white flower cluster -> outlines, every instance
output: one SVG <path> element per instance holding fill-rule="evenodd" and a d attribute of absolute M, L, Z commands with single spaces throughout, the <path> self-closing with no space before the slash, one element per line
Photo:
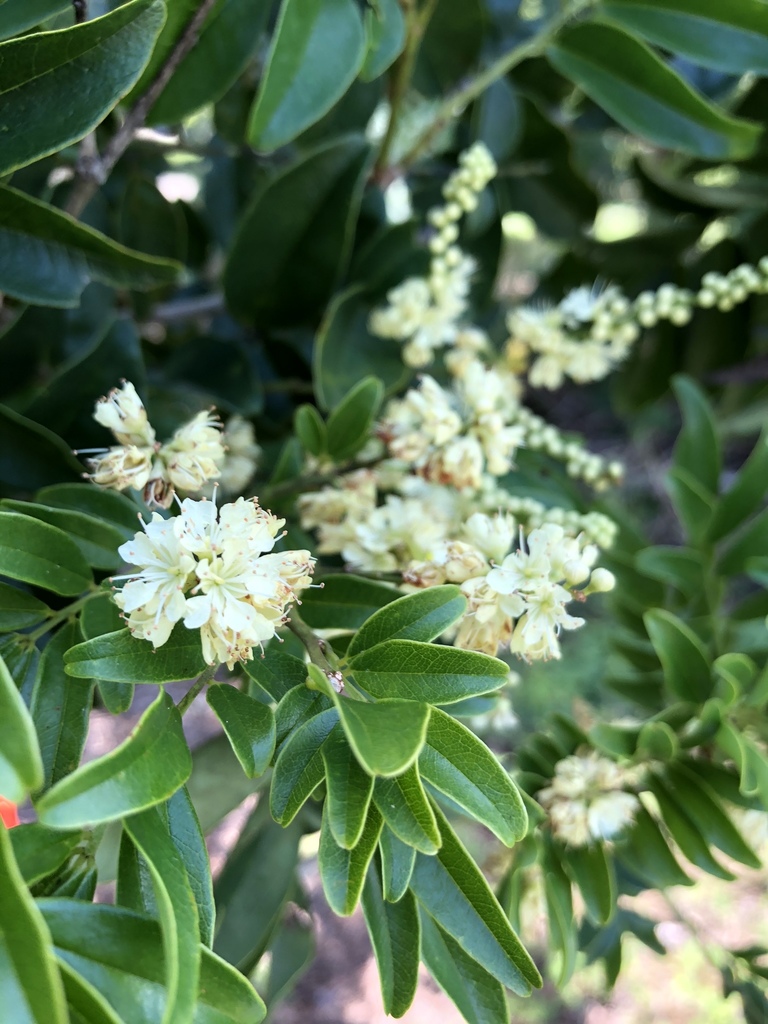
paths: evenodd
<path fill-rule="evenodd" d="M 94 419 L 112 432 L 118 444 L 87 460 L 90 471 L 88 478 L 98 486 L 121 491 L 131 488 L 141 491 L 148 505 L 169 508 L 176 493 L 198 493 L 210 481 L 222 477 L 225 490 L 235 492 L 245 486 L 255 470 L 259 449 L 254 440 L 252 425 L 238 417 L 232 417 L 224 434 L 218 417 L 211 411 L 202 411 L 177 430 L 167 443 L 158 442 L 141 400 L 132 383 L 123 380 L 121 388 L 116 388 L 95 404 Z"/>
<path fill-rule="evenodd" d="M 218 509 L 213 501 L 188 499 L 181 502 L 179 516 L 167 519 L 156 513 L 137 535 L 118 549 L 122 558 L 138 570 L 112 579 L 129 581 L 113 596 L 134 636 L 150 641 L 156 649 L 166 643 L 175 624 L 181 621 L 189 629 L 200 629 L 204 658 L 209 665 L 226 662 L 231 669 L 236 661 L 251 660 L 253 647 L 263 645 L 285 621 L 287 609 L 299 592 L 310 584 L 314 561 L 307 550 L 276 552 L 271 551 L 285 521 L 260 507 L 256 499 L 239 499 Z"/>
<path fill-rule="evenodd" d="M 536 798 L 547 813 L 553 835 L 570 846 L 582 847 L 594 842 L 612 839 L 631 823 L 640 805 L 639 797 L 625 790 L 638 782 L 638 769 L 623 767 L 591 750 L 589 753 L 568 756 L 557 763 L 551 784 L 537 793 Z"/>
<path fill-rule="evenodd" d="M 463 215 L 477 207 L 477 197 L 496 173 L 496 165 L 488 149 L 481 143 L 476 143 L 461 155 L 459 168 L 450 176 L 443 189 L 445 204 L 430 211 L 428 219 L 436 231 L 430 242 L 431 258 L 428 277 L 410 277 L 387 294 L 388 305 L 372 312 L 369 322 L 371 332 L 381 337 L 392 338 L 405 342 L 402 356 L 406 364 L 413 367 L 425 367 L 433 361 L 435 350 L 454 342 L 459 331 L 458 322 L 466 311 L 471 279 L 476 264 L 456 244 L 459 234 L 459 222 Z"/>

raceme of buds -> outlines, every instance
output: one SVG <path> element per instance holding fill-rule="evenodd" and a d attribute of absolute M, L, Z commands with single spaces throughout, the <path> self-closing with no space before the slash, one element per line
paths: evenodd
<path fill-rule="evenodd" d="M 547 813 L 552 832 L 559 839 L 572 847 L 582 847 L 594 842 L 612 839 L 633 821 L 640 804 L 638 797 L 625 789 L 637 782 L 637 769 L 626 769 L 591 750 L 588 754 L 574 754 L 557 762 L 551 784 L 537 793 L 536 798 Z"/>
<path fill-rule="evenodd" d="M 274 544 L 285 521 L 260 507 L 256 499 L 241 498 L 218 509 L 213 501 L 186 499 L 180 503 L 180 515 L 166 520 L 157 513 L 132 540 L 119 547 L 119 555 L 137 569 L 113 580 L 128 580 L 114 596 L 134 637 L 149 640 L 156 649 L 166 643 L 175 625 L 181 621 L 189 629 L 200 629 L 204 658 L 209 665 L 226 662 L 231 669 L 235 662 L 253 658 L 253 648 L 264 644 L 286 620 L 287 609 L 310 583 L 314 562 L 308 550 L 273 552 Z"/>

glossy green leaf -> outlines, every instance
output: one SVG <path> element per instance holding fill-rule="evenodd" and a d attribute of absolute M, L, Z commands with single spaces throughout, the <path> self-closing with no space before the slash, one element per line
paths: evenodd
<path fill-rule="evenodd" d="M 396 837 L 416 850 L 429 855 L 436 853 L 442 843 L 436 820 L 420 779 L 415 764 L 395 778 L 377 778 L 374 787 L 373 799 L 385 823 Z"/>
<path fill-rule="evenodd" d="M 398 0 L 377 0 L 365 14 L 365 28 L 367 40 L 367 51 L 359 77 L 364 81 L 370 81 L 378 77 L 388 69 L 401 52 L 405 43 L 406 31 L 404 14 Z"/>
<path fill-rule="evenodd" d="M 748 523 L 732 537 L 724 548 L 717 564 L 717 568 L 720 573 L 727 575 L 734 575 L 743 572 L 749 568 L 751 560 L 768 550 L 768 508 Z"/>
<path fill-rule="evenodd" d="M 736 877 L 716 860 L 710 851 L 709 844 L 687 812 L 687 808 L 678 800 L 676 795 L 664 779 L 654 773 L 647 780 L 648 787 L 657 800 L 663 821 L 680 850 L 688 860 L 703 870 L 719 878 L 729 881 Z"/>
<path fill-rule="evenodd" d="M 0 511 L 0 574 L 67 596 L 76 596 L 89 587 L 92 582 L 90 569 L 76 545 L 62 530 L 28 516 L 13 512 Z"/>
<path fill-rule="evenodd" d="M 23 32 L 38 25 L 50 17 L 67 10 L 72 6 L 70 0 L 4 0 L 0 5 L 0 39 L 5 39 Z"/>
<path fill-rule="evenodd" d="M 273 177 L 258 191 L 244 213 L 230 251 L 224 275 L 224 286 L 229 306 L 235 314 L 254 320 L 262 327 L 296 323 L 319 314 L 336 285 L 346 260 L 361 197 L 362 180 L 369 158 L 369 147 L 360 136 L 348 136 L 324 145 L 306 154 Z"/>
<path fill-rule="evenodd" d="M 416 850 L 399 839 L 389 827 L 385 824 L 380 835 L 379 844 L 381 859 L 383 896 L 390 902 L 396 902 L 401 899 L 408 889 L 416 857 Z"/>
<path fill-rule="evenodd" d="M 327 422 L 327 440 L 329 456 L 336 462 L 344 462 L 357 453 L 370 438 L 370 432 L 383 398 L 383 385 L 376 377 L 366 377 L 351 389 L 333 409 Z"/>
<path fill-rule="evenodd" d="M 703 557 L 699 552 L 693 549 L 674 546 L 659 545 L 642 549 L 635 557 L 635 565 L 640 572 L 673 586 L 687 597 L 692 597 L 701 592 L 704 586 L 703 565 Z"/>
<path fill-rule="evenodd" d="M 186 785 L 175 792 L 165 804 L 159 805 L 157 809 L 164 819 L 169 834 L 182 859 L 197 908 L 200 942 L 207 947 L 212 946 L 215 914 L 210 862 L 199 819 Z"/>
<path fill-rule="evenodd" d="M 403 364 L 401 342 L 373 335 L 368 328 L 368 322 L 373 305 L 361 286 L 356 285 L 342 292 L 330 302 L 317 335 L 313 357 L 313 377 L 315 392 L 322 408 L 329 409 L 336 405 L 362 377 L 373 373 L 383 383 L 388 394 L 407 384 L 412 372 Z"/>
<path fill-rule="evenodd" d="M 37 806 L 39 821 L 52 827 L 73 828 L 113 820 L 142 810 L 166 799 L 184 784 L 192 769 L 192 761 L 182 729 L 180 716 L 169 696 L 163 693 L 149 707 L 128 739 L 110 753 L 89 763 L 62 780 L 41 799 Z"/>
<path fill-rule="evenodd" d="M 38 905 L 52 934 L 57 955 L 97 989 L 117 1012 L 124 1024 L 144 1024 L 148 1021 L 159 1022 L 162 1018 L 166 1000 L 164 955 L 160 929 L 156 921 L 121 907 L 97 905 L 66 899 L 39 900 Z M 218 956 L 202 947 L 198 1001 L 195 1014 L 195 1024 L 259 1024 L 267 1010 L 250 982 Z"/>
<path fill-rule="evenodd" d="M 347 652 L 350 658 L 387 640 L 402 639 L 428 642 L 436 638 L 454 623 L 466 611 L 466 599 L 456 585 L 435 586 L 400 598 L 390 603 L 371 616 L 352 639 Z"/>
<path fill-rule="evenodd" d="M 578 941 L 572 896 L 571 883 L 557 854 L 555 844 L 546 836 L 542 843 L 543 850 L 541 867 L 547 913 L 549 944 L 551 956 L 549 966 L 553 980 L 558 987 L 565 985 L 575 971 Z"/>
<path fill-rule="evenodd" d="M 683 428 L 678 438 L 673 454 L 673 465 L 689 474 L 704 488 L 712 494 L 717 494 L 721 468 L 722 456 L 712 410 L 703 392 L 688 377 L 678 376 L 673 379 L 673 388 L 683 416 Z"/>
<path fill-rule="evenodd" d="M 431 975 L 453 1002 L 468 1024 L 508 1024 L 509 1012 L 503 986 L 476 961 L 465 953 L 461 946 L 444 931 L 427 915 L 422 912 L 422 957 Z"/>
<path fill-rule="evenodd" d="M 375 611 L 402 596 L 395 588 L 352 575 L 324 576 L 322 589 L 304 591 L 302 598 L 302 619 L 314 629 L 332 628 L 341 629 L 358 629 Z"/>
<path fill-rule="evenodd" d="M 318 863 L 324 894 L 332 910 L 340 916 L 347 916 L 353 913 L 359 901 L 369 864 L 375 850 L 382 827 L 382 820 L 375 808 L 371 807 L 360 839 L 353 850 L 347 850 L 337 845 L 330 828 L 327 809 L 323 813 L 318 854 Z"/>
<path fill-rule="evenodd" d="M 51 612 L 46 605 L 31 594 L 19 588 L 0 582 L 0 632 L 10 632 L 28 628 L 42 622 Z"/>
<path fill-rule="evenodd" d="M 212 684 L 207 691 L 207 701 L 221 723 L 246 774 L 251 778 L 259 776 L 267 769 L 274 753 L 276 733 L 274 712 L 270 708 L 232 686 Z"/>
<path fill-rule="evenodd" d="M 566 848 L 563 852 L 563 866 L 580 890 L 589 916 L 593 922 L 599 925 L 606 924 L 611 918 L 616 908 L 617 891 L 612 861 L 608 858 L 604 845 L 600 843 L 593 843 L 587 846 Z"/>
<path fill-rule="evenodd" d="M 693 475 L 682 469 L 672 469 L 664 477 L 664 485 L 670 497 L 676 513 L 681 521 L 690 540 L 697 544 L 706 534 L 712 521 L 716 505 L 715 500 Z"/>
<path fill-rule="evenodd" d="M 80 629 L 86 641 L 124 628 L 119 610 L 113 601 L 111 593 L 105 590 L 102 594 L 85 605 L 80 615 Z M 132 706 L 135 688 L 133 683 L 96 680 L 97 688 L 104 705 L 112 715 L 122 714 Z"/>
<path fill-rule="evenodd" d="M 7 134 L 0 165 L 0 174 L 6 174 L 81 139 L 97 126 L 135 82 L 148 59 L 165 17 L 165 5 L 157 0 L 133 0 L 109 14 L 73 27 L 47 33 L 32 34 L 0 44 L 0 117 L 6 128 Z M 63 93 L 72 99 L 65 107 L 61 103 Z M 100 87 L 94 90 L 91 84 L 96 76 Z"/>
<path fill-rule="evenodd" d="M 151 108 L 146 121 L 151 125 L 179 122 L 203 106 L 221 98 L 240 76 L 254 53 L 266 26 L 271 7 L 270 0 L 221 0 L 215 6 L 199 33 L 194 46 L 177 67 L 170 81 Z"/>
<path fill-rule="evenodd" d="M 0 405 L 0 429 L 2 433 L 3 443 L 0 447 L 0 481 L 13 489 L 33 490 L 41 486 L 72 478 L 82 473 L 82 467 L 67 444 L 52 431 L 4 405 Z"/>
<path fill-rule="evenodd" d="M 265 803 L 253 813 L 216 882 L 217 929 L 214 946 L 216 952 L 244 972 L 250 971 L 266 949 L 280 920 L 286 901 L 296 896 L 296 868 L 298 860 L 298 845 L 302 830 L 298 821 L 284 829 L 271 820 Z"/>
<path fill-rule="evenodd" d="M 677 885 L 692 885 L 693 881 L 682 869 L 675 858 L 658 824 L 643 806 L 636 810 L 633 823 L 622 833 L 616 848 L 616 855 L 620 863 L 624 864 L 635 874 L 651 886 L 661 888 Z"/>
<path fill-rule="evenodd" d="M 293 688 L 304 685 L 307 673 L 305 664 L 301 659 L 283 652 L 278 644 L 273 641 L 267 649 L 263 657 L 257 657 L 243 664 L 248 675 L 268 697 L 278 703 Z"/>
<path fill-rule="evenodd" d="M 758 440 L 749 458 L 739 471 L 729 490 L 721 497 L 715 509 L 714 515 L 708 531 L 708 538 L 714 541 L 720 540 L 737 527 L 761 507 L 768 484 L 768 431 L 764 431 Z"/>
<path fill-rule="evenodd" d="M 54 508 L 38 503 L 3 499 L 0 503 L 0 509 L 23 514 L 56 527 L 66 533 L 75 543 L 88 564 L 95 568 L 105 570 L 115 570 L 123 563 L 116 550 L 126 539 L 123 532 L 93 516 L 81 512 Z"/>
<path fill-rule="evenodd" d="M 0 795 L 14 803 L 22 803 L 27 796 L 41 787 L 44 779 L 43 763 L 33 722 L 21 695 L 1 656 L 0 659 Z"/>
<path fill-rule="evenodd" d="M 396 700 L 382 700 L 372 704 L 341 698 L 337 702 L 338 713 L 346 736 L 361 766 L 372 775 L 388 777 L 402 773 L 415 762 L 425 741 L 430 709 L 427 704 L 417 702 Z"/>
<path fill-rule="evenodd" d="M 374 860 L 369 867 L 362 894 L 362 909 L 378 967 L 384 1012 L 392 1017 L 399 1018 L 407 1011 L 413 1001 L 417 987 L 420 954 L 420 921 L 415 899 L 410 892 L 395 904 L 384 901 L 382 894 L 382 887 L 377 866 Z"/>
<path fill-rule="evenodd" d="M 361 67 L 365 56 L 365 35 L 361 15 L 353 0 L 283 0 L 260 88 L 250 115 L 247 133 L 248 142 L 258 150 L 269 152 L 290 141 L 324 115 L 350 86 Z"/>
<path fill-rule="evenodd" d="M 359 654 L 350 660 L 350 669 L 359 685 L 376 698 L 398 698 L 406 700 L 426 701 L 432 704 L 444 705 L 497 690 L 508 675 L 508 667 L 503 662 L 484 654 L 408 640 L 394 639 L 378 645 Z"/>
<path fill-rule="evenodd" d="M 653 759 L 665 761 L 671 760 L 679 750 L 679 742 L 677 736 L 667 723 L 662 721 L 649 721 L 644 723 L 639 733 L 636 750 L 641 759 Z"/>
<path fill-rule="evenodd" d="M 338 713 L 334 707 L 320 713 L 293 732 L 282 748 L 274 765 L 270 795 L 270 809 L 275 820 L 284 826 L 289 824 L 324 777 L 324 766 L 320 747 L 338 722 Z"/>
<path fill-rule="evenodd" d="M 292 689 L 281 700 L 275 712 L 276 740 L 279 754 L 283 744 L 296 729 L 312 718 L 330 707 L 332 703 L 323 693 L 308 689 L 305 685 Z"/>
<path fill-rule="evenodd" d="M 498 163 L 509 158 L 518 145 L 522 132 L 524 115 L 521 101 L 516 90 L 508 77 L 499 79 L 486 89 L 475 105 L 472 120 L 473 134 L 478 141 L 483 141 Z"/>
<path fill-rule="evenodd" d="M 418 853 L 411 881 L 411 888 L 422 907 L 461 947 L 468 954 L 504 985 L 520 995 L 529 995 L 532 986 L 540 987 L 541 980 L 538 970 L 511 927 L 507 918 L 480 871 L 439 810 L 435 808 L 443 845 L 434 857 Z"/>
<path fill-rule="evenodd" d="M 38 823 L 20 825 L 9 831 L 14 854 L 25 882 L 30 886 L 51 874 L 64 864 L 80 843 L 83 837 L 80 831 L 65 832 L 51 829 Z"/>
<path fill-rule="evenodd" d="M 441 710 L 433 707 L 427 732 L 427 741 L 419 757 L 419 770 L 424 779 L 469 813 L 471 817 L 487 826 L 508 847 L 525 837 L 528 826 L 527 814 L 519 791 L 497 759 L 479 738 L 466 727 Z"/>
<path fill-rule="evenodd" d="M 711 663 L 703 644 L 687 625 L 675 616 L 663 609 L 652 609 L 643 616 L 648 634 L 664 669 L 665 683 L 679 699 L 703 703 L 712 693 Z"/>
<path fill-rule="evenodd" d="M 294 416 L 294 428 L 296 435 L 305 451 L 318 457 L 327 451 L 327 434 L 326 425 L 313 404 L 303 404 L 296 409 Z"/>
<path fill-rule="evenodd" d="M 8 831 L 0 821 L 0 919 L 2 926 L 0 933 L 0 989 L 2 993 L 2 1012 L 7 1020 L 27 1024 L 67 1024 L 68 1016 L 66 1012 L 63 986 L 54 961 L 49 932 L 27 889 L 15 860 Z"/>
<path fill-rule="evenodd" d="M 626 129 L 658 145 L 704 158 L 744 158 L 754 151 L 760 132 L 758 125 L 730 117 L 709 103 L 689 86 L 647 46 L 620 29 L 610 25 L 592 22 L 576 25 L 561 32 L 546 54 L 556 69 L 572 81 Z"/>
<path fill-rule="evenodd" d="M 80 678 L 130 683 L 155 684 L 191 679 L 205 669 L 199 631 L 186 629 L 180 622 L 174 629 L 168 641 L 156 650 L 149 641 L 133 637 L 127 628 L 86 641 L 73 647 L 65 657 L 65 669 L 68 675 Z"/>
<path fill-rule="evenodd" d="M 603 0 L 601 10 L 613 21 L 674 53 L 680 54 L 703 66 L 740 75 L 747 71 L 768 73 L 768 30 L 762 0 L 728 0 L 727 4 L 714 0 L 634 0 Z"/>
<path fill-rule="evenodd" d="M 64 987 L 70 1019 L 78 1024 L 124 1024 L 103 996 L 65 961 L 58 959 L 57 964 Z"/>
<path fill-rule="evenodd" d="M 85 743 L 92 704 L 93 683 L 74 682 L 65 675 L 64 656 L 79 637 L 77 623 L 68 623 L 59 630 L 46 646 L 41 659 L 39 674 L 33 695 L 31 712 L 40 746 L 44 771 L 43 788 L 47 789 L 74 771 L 78 766 Z"/>
<path fill-rule="evenodd" d="M 46 506 L 79 512 L 101 519 L 122 533 L 125 540 L 132 537 L 140 530 L 140 514 L 137 505 L 123 494 L 113 491 L 101 489 L 90 483 L 63 483 L 45 487 L 38 492 L 35 499 Z"/>
<path fill-rule="evenodd" d="M 373 791 L 374 779 L 362 769 L 345 738 L 341 726 L 337 725 L 322 745 L 321 751 L 325 770 L 327 796 L 328 823 L 335 841 L 345 849 L 354 849 L 362 834 Z"/>
<path fill-rule="evenodd" d="M 30 705 L 35 684 L 37 679 L 40 659 L 40 650 L 30 642 L 27 635 L 14 633 L 0 637 L 0 654 L 4 659 L 6 666 L 26 704 Z"/>
<path fill-rule="evenodd" d="M 165 824 L 160 810 L 151 807 L 124 820 L 123 827 L 149 867 L 160 919 L 166 973 L 165 978 L 167 999 L 162 1022 L 168 1024 L 190 1018 L 195 1007 L 200 969 L 200 950 L 197 908 L 183 860 Z"/>

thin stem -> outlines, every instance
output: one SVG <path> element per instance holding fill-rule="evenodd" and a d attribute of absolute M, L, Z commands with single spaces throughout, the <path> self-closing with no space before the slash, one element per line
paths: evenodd
<path fill-rule="evenodd" d="M 79 168 L 76 182 L 69 196 L 65 209 L 72 217 L 79 217 L 99 187 L 104 182 L 115 165 L 133 139 L 136 130 L 142 126 L 151 108 L 165 88 L 179 65 L 195 44 L 200 30 L 217 0 L 201 0 L 199 7 L 184 29 L 157 75 L 144 93 L 129 111 L 120 127 L 107 145 L 96 167 L 92 167 L 89 176 L 85 176 L 83 169 Z"/>
<path fill-rule="evenodd" d="M 301 618 L 298 612 L 293 607 L 286 624 L 297 637 L 306 649 L 311 662 L 328 675 L 336 674 L 337 668 L 329 661 L 328 652 L 335 659 L 324 643 Z"/>
<path fill-rule="evenodd" d="M 425 0 L 424 6 L 419 10 L 415 5 L 415 0 L 400 0 L 404 11 L 406 27 L 406 41 L 403 51 L 394 64 L 389 77 L 389 93 L 390 115 L 385 135 L 376 161 L 375 176 L 383 176 L 387 169 L 389 158 L 402 114 L 403 105 L 409 89 L 422 39 L 435 8 L 437 0 Z"/>
<path fill-rule="evenodd" d="M 92 589 L 64 608 L 50 615 L 42 625 L 36 630 L 26 634 L 26 639 L 33 643 L 61 622 L 72 618 L 91 600 L 105 593 L 105 591 L 95 585 Z"/>
<path fill-rule="evenodd" d="M 189 690 L 176 705 L 180 715 L 183 716 L 199 694 L 213 678 L 219 665 L 209 665 L 195 680 Z"/>
<path fill-rule="evenodd" d="M 495 82 L 525 60 L 541 54 L 557 34 L 573 17 L 593 4 L 596 0 L 575 0 L 534 36 L 501 56 L 482 72 L 444 101 L 437 113 L 435 120 L 411 148 L 401 161 L 401 166 L 407 167 L 416 160 L 448 123 L 456 117 L 474 100 Z"/>
<path fill-rule="evenodd" d="M 322 473 L 307 474 L 266 487 L 261 496 L 261 504 L 266 507 L 277 499 L 288 497 L 296 493 L 306 491 L 323 486 L 336 480 L 342 475 L 360 469 L 368 468 L 378 463 L 379 459 L 362 462 L 351 462 L 334 466 L 332 470 Z"/>

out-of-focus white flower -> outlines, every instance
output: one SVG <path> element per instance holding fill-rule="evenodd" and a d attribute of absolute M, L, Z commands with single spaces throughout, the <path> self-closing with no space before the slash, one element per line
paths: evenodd
<path fill-rule="evenodd" d="M 157 513 L 136 537 L 118 549 L 123 558 L 137 567 L 138 571 L 115 579 L 129 580 L 114 597 L 134 635 L 159 647 L 165 644 L 176 622 L 183 621 L 187 628 L 200 630 L 204 658 L 208 664 L 227 663 L 231 668 L 236 661 L 251 659 L 253 647 L 263 645 L 285 621 L 287 609 L 300 591 L 309 585 L 314 561 L 308 551 L 271 552 L 278 532 L 284 522 L 259 506 L 256 500 L 239 499 L 218 509 L 212 501 L 183 500 L 178 518 L 162 519 Z"/>
<path fill-rule="evenodd" d="M 186 492 L 196 492 L 209 480 L 218 478 L 220 473 L 219 467 L 224 461 L 226 454 L 222 441 L 222 425 L 218 417 L 208 410 L 203 410 L 175 432 L 170 442 L 160 448 L 158 456 L 166 466 L 166 479 L 175 490 Z"/>
<path fill-rule="evenodd" d="M 121 491 L 130 487 L 140 491 L 146 486 L 153 472 L 154 452 L 153 448 L 144 448 L 132 445 L 120 447 L 114 447 L 86 461 L 91 472 L 89 477 L 97 486 Z"/>
<path fill-rule="evenodd" d="M 237 494 L 243 491 L 254 476 L 261 453 L 261 447 L 256 443 L 253 425 L 239 415 L 234 415 L 227 422 L 221 440 L 225 449 L 225 455 L 219 467 L 219 483 L 224 494 Z"/>
<path fill-rule="evenodd" d="M 146 410 L 133 384 L 128 381 L 123 381 L 120 388 L 113 388 L 107 396 L 98 400 L 94 412 L 94 419 L 113 433 L 117 441 L 123 446 L 152 447 L 155 442 L 155 432 L 148 421 Z"/>
<path fill-rule="evenodd" d="M 558 762 L 550 786 L 539 791 L 536 798 L 548 815 L 550 825 L 555 836 L 570 846 L 581 847 L 595 841 L 612 839 L 631 823 L 640 806 L 640 801 L 634 793 L 627 792 L 625 787 L 635 783 L 637 776 L 637 769 L 626 769 L 590 750 L 588 754 L 574 754 Z"/>
<path fill-rule="evenodd" d="M 752 809 L 730 806 L 729 813 L 734 823 L 748 844 L 764 859 L 768 852 L 768 813 L 759 809 Z"/>

